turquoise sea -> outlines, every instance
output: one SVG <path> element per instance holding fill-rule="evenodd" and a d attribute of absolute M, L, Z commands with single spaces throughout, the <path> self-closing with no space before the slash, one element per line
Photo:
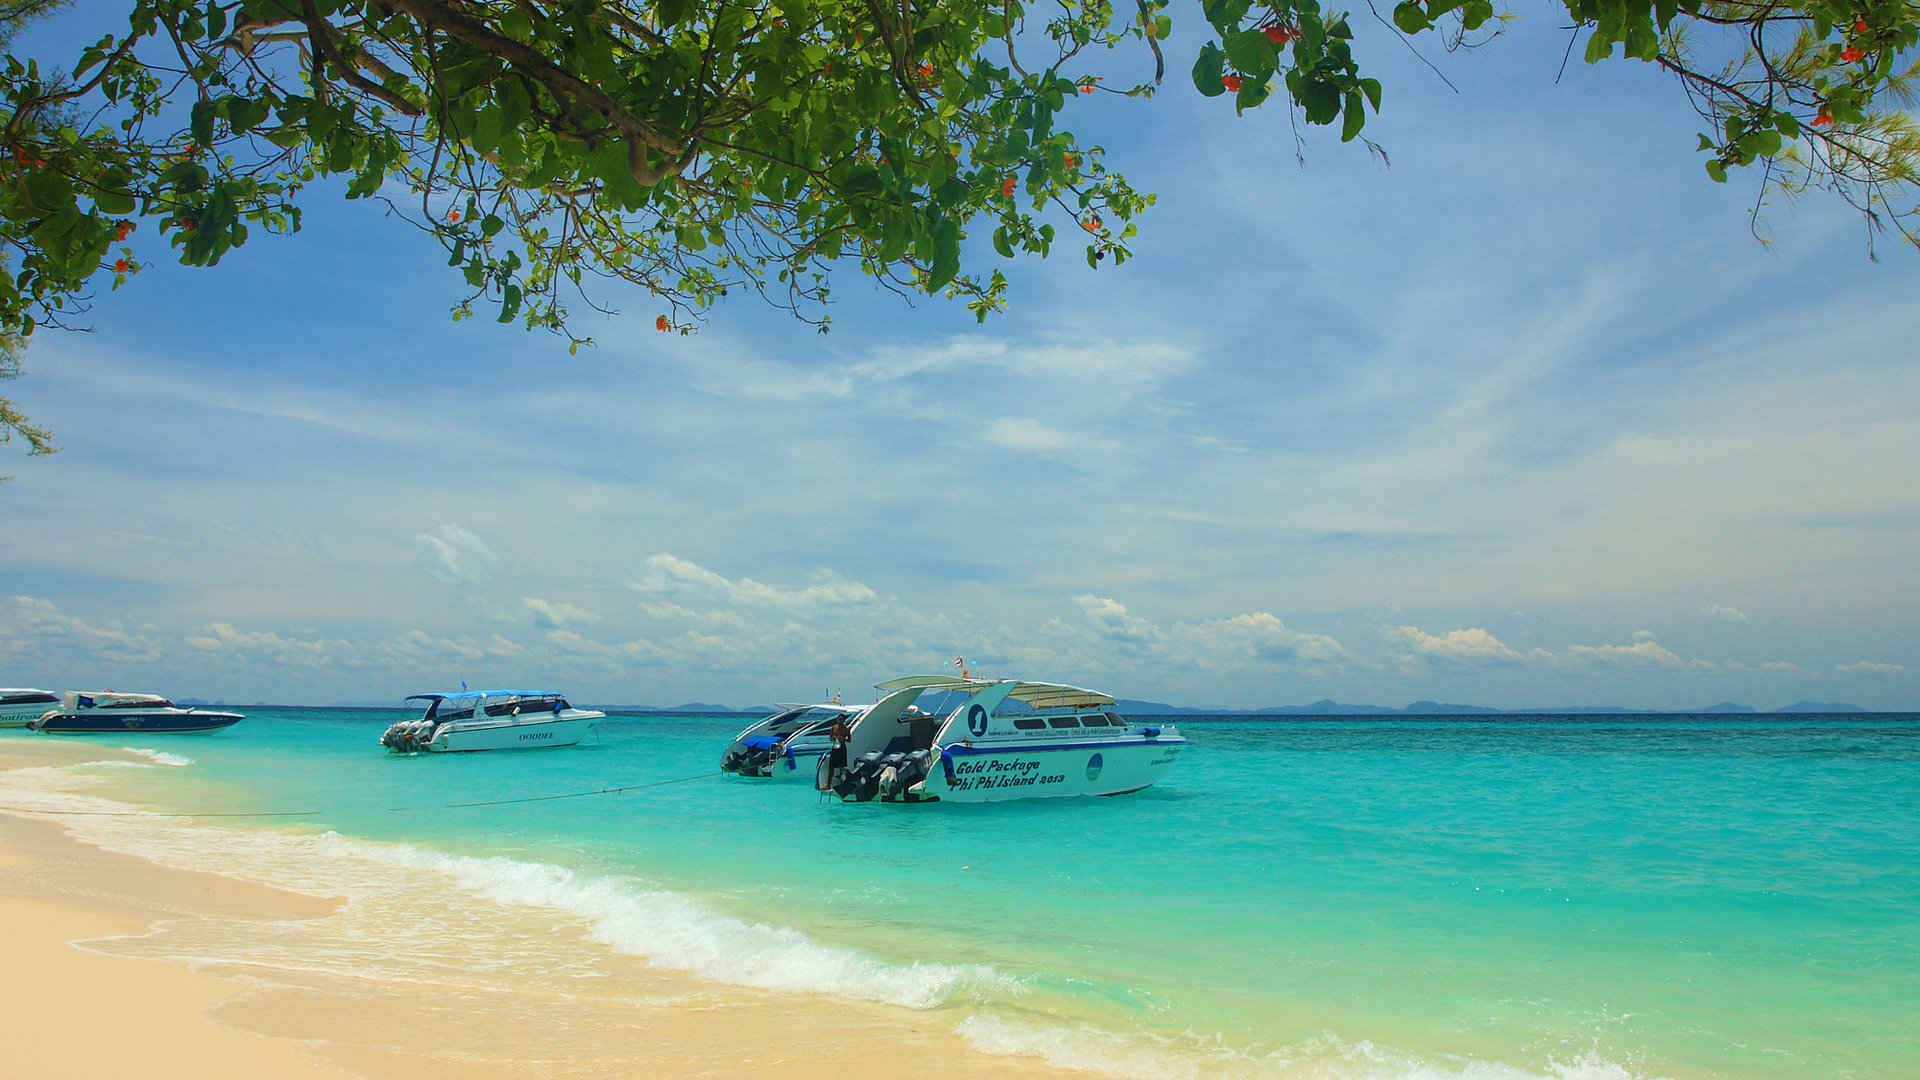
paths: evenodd
<path fill-rule="evenodd" d="M 916 1011 L 975 1047 L 1123 1077 L 1884 1077 L 1920 1072 L 1920 715 L 1176 719 L 1191 746 L 1167 782 L 1132 796 L 969 806 L 823 803 L 806 784 L 754 782 L 717 774 L 718 754 L 747 717 L 613 715 L 597 742 L 568 750 L 395 757 L 374 744 L 397 710 L 261 709 L 215 736 L 100 740 L 141 751 L 140 761 L 0 773 L 0 808 L 78 811 L 60 819 L 85 839 L 152 857 L 349 899 L 369 914 L 328 940 L 199 942 L 203 957 L 406 976 L 409 964 L 591 969 L 598 949 L 720 983 L 892 1003 Z M 578 956 L 543 953 L 538 942 L 486 936 L 484 908 L 505 903 L 585 928 Z M 466 937 L 462 951 L 422 956 L 417 942 L 436 934 Z M 191 819 L 128 813 L 129 806 L 210 815 Z M 301 816 L 214 817 L 255 810 Z"/>

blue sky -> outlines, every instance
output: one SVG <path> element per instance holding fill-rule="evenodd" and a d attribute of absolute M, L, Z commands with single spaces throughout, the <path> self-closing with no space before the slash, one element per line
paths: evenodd
<path fill-rule="evenodd" d="M 255 239 L 213 271 L 182 270 L 149 245 L 145 272 L 94 305 L 92 334 L 40 334 L 8 395 L 59 436 L 57 457 L 0 456 L 0 683 L 305 703 L 383 699 L 457 684 L 555 684 L 583 702 L 751 704 L 845 691 L 966 656 L 976 672 L 1076 682 L 1131 697 L 1220 706 L 1433 699 L 1516 707 L 1585 703 L 1668 708 L 1840 699 L 1883 710 L 1920 708 L 1920 364 L 1920 256 L 1889 241 L 1870 262 L 1860 219 L 1821 197 L 1767 209 L 1770 246 L 1748 235 L 1753 178 L 1707 182 L 1679 87 L 1637 62 L 1558 68 L 1565 39 L 1548 11 L 1524 10 L 1506 41 L 1440 62 L 1457 95 L 1379 33 L 1363 31 L 1362 55 L 1388 86 L 1384 112 L 1367 125 L 1392 167 L 1315 129 L 1297 165 L 1286 115 L 1200 99 L 1183 75 L 1195 41 L 1175 34 L 1167 90 L 1151 102 L 1086 100 L 1066 123 L 1158 201 L 1127 266 L 1090 272 L 1076 250 L 1010 264 L 1014 310 L 983 325 L 945 301 L 901 302 L 842 275 L 829 336 L 742 301 L 727 304 L 692 338 L 656 334 L 647 297 L 606 295 L 625 317 L 582 322 L 600 344 L 569 358 L 563 342 L 481 320 L 448 321 L 460 285 L 432 247 L 365 206 L 314 198 L 298 237 Z"/>

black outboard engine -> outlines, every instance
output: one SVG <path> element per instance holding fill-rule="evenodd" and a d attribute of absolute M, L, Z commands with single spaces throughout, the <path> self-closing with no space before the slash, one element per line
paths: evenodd
<path fill-rule="evenodd" d="M 869 801 L 873 799 L 877 791 L 882 755 L 880 751 L 874 750 L 861 755 L 848 769 L 844 776 L 834 789 L 843 799 L 850 797 L 857 801 Z"/>

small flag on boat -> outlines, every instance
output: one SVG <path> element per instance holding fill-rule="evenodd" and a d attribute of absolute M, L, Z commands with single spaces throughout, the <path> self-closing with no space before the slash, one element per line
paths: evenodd
<path fill-rule="evenodd" d="M 467 684 L 465 680 L 461 680 L 460 684 L 462 691 L 468 690 Z"/>

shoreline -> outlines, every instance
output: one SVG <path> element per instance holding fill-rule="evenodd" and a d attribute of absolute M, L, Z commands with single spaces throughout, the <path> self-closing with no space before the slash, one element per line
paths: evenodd
<path fill-rule="evenodd" d="M 246 963 L 196 957 L 193 942 L 214 934 L 311 939 L 344 922 L 349 899 L 316 897 L 200 870 L 180 869 L 94 846 L 71 835 L 56 814 L 0 807 L 0 917 L 8 926 L 7 967 L 15 974 L 9 1055 L 23 1075 L 66 1077 L 273 1075 L 298 1080 L 386 1077 L 479 1080 L 533 1077 L 721 1076 L 774 1067 L 803 1078 L 892 1074 L 907 1066 L 974 1078 L 1087 1076 L 1028 1057 L 999 1056 L 975 1049 L 953 1030 L 954 1015 L 810 994 L 763 992 L 654 968 L 642 957 L 619 955 L 543 914 L 506 911 L 500 931 L 551 943 L 555 960 L 593 949 L 604 976 L 586 980 L 536 970 L 519 979 L 461 978 L 454 943 L 444 978 L 428 981 L 381 979 L 294 961 Z M 102 744 L 0 739 L 0 772 L 137 756 Z"/>

